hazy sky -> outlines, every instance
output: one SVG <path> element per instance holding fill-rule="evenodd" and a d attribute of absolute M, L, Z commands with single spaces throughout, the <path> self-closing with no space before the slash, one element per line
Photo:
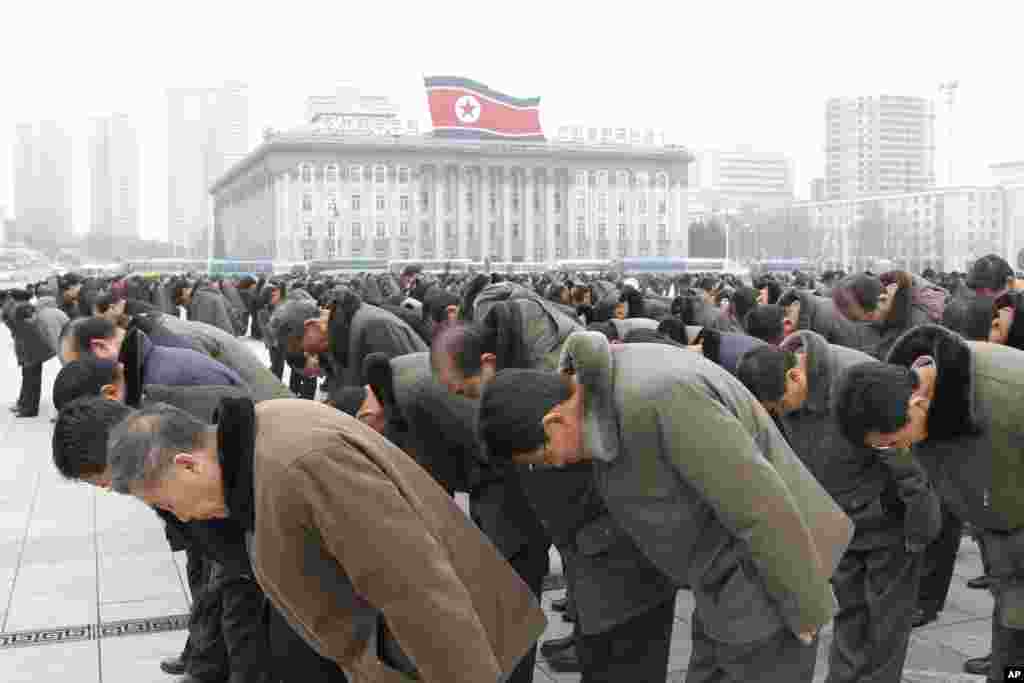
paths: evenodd
<path fill-rule="evenodd" d="M 74 135 L 74 225 L 79 233 L 89 228 L 88 117 L 122 111 L 133 119 L 140 137 L 143 237 L 166 236 L 166 87 L 214 86 L 232 78 L 249 84 L 251 143 L 256 146 L 263 126 L 285 128 L 302 123 L 306 95 L 332 93 L 336 82 L 351 81 L 368 94 L 390 95 L 401 105 L 403 117 L 429 121 L 422 81 L 423 75 L 463 75 L 518 97 L 541 96 L 541 120 L 550 136 L 562 121 L 597 125 L 664 128 L 672 140 L 696 148 L 743 144 L 791 156 L 796 166 L 796 194 L 806 196 L 809 179 L 823 174 L 824 108 L 828 96 L 898 94 L 936 97 L 939 82 L 959 78 L 954 154 L 957 184 L 989 182 L 988 163 L 1024 158 L 1024 93 L 1017 76 L 1024 59 L 1020 46 L 1024 2 L 944 2 L 909 0 L 710 2 L 519 2 L 499 5 L 483 2 L 231 2 L 219 0 L 160 2 L 14 2 L 4 9 L 0 46 L 0 205 L 13 205 L 12 147 L 16 122 L 52 117 Z M 939 155 L 947 151 L 941 114 L 936 136 Z M 936 164 L 941 183 L 946 166 Z"/>

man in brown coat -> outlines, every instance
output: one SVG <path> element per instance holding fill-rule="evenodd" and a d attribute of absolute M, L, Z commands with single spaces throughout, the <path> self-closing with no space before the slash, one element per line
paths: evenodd
<path fill-rule="evenodd" d="M 526 585 L 431 476 L 386 439 L 357 420 L 317 402 L 286 399 L 253 404 L 246 400 L 223 402 L 217 427 L 211 427 L 165 404 L 133 413 L 111 431 L 108 452 L 114 489 L 171 512 L 184 521 L 231 517 L 244 527 L 256 577 L 273 604 L 316 650 L 345 669 L 354 683 L 394 683 L 416 680 L 432 683 L 478 683 L 503 681 L 544 630 L 544 615 Z"/>

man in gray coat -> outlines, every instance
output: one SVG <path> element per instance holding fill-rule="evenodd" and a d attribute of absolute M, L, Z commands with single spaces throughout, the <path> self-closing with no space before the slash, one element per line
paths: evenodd
<path fill-rule="evenodd" d="M 852 523 L 796 457 L 765 410 L 728 371 L 687 350 L 659 344 L 626 344 L 612 347 L 600 333 L 578 332 L 569 337 L 562 352 L 562 376 L 531 370 L 503 370 L 484 388 L 478 420 L 479 432 L 491 458 L 538 466 L 559 466 L 592 460 L 596 488 L 610 513 L 606 526 L 586 527 L 576 540 L 596 549 L 631 541 L 676 586 L 690 585 L 697 601 L 691 623 L 693 647 L 687 683 L 759 681 L 809 682 L 813 679 L 818 630 L 832 618 L 836 602 L 828 582 L 852 535 Z M 658 644 L 671 637 L 660 626 L 658 610 L 650 610 L 593 638 L 584 637 L 584 659 L 602 659 L 606 668 L 625 670 L 623 659 L 635 666 L 666 650 Z M 638 587 L 631 582 L 621 588 L 627 592 Z"/>
<path fill-rule="evenodd" d="M 829 660 L 829 683 L 851 683 L 858 681 L 897 683 L 901 681 L 926 545 L 937 535 L 941 525 L 940 504 L 923 468 L 910 453 L 880 452 L 844 440 L 833 410 L 841 377 L 848 368 L 873 360 L 868 354 L 829 343 L 815 332 L 804 331 L 788 336 L 778 347 L 762 346 L 743 355 L 736 374 L 762 404 L 781 421 L 792 448 L 857 526 L 854 537 L 832 580 L 840 607 L 836 616 Z"/>

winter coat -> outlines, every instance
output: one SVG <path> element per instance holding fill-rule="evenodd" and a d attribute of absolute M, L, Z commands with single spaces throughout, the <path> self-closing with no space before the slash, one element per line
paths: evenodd
<path fill-rule="evenodd" d="M 707 330 L 702 346 L 704 356 L 713 362 L 728 370 L 731 374 L 735 374 L 740 360 L 745 353 L 755 348 L 769 345 L 761 339 L 744 334 L 723 333 L 712 330 Z"/>
<path fill-rule="evenodd" d="M 332 362 L 343 386 L 362 386 L 367 383 L 362 369 L 364 360 L 369 354 L 378 352 L 394 357 L 428 350 L 427 345 L 409 325 L 393 314 L 370 304 L 362 303 L 347 321 L 342 311 L 336 311 L 329 324 L 329 334 L 332 344 L 338 349 L 344 349 L 344 353 L 332 352 Z"/>
<path fill-rule="evenodd" d="M 61 331 L 69 319 L 65 313 L 57 307 L 55 299 L 43 296 L 36 304 L 22 303 L 15 306 L 12 311 L 12 332 L 15 338 L 15 345 L 20 365 L 31 365 L 46 362 L 57 355 L 60 345 L 59 340 Z"/>
<path fill-rule="evenodd" d="M 418 462 L 450 495 L 457 491 L 471 492 L 474 478 L 472 474 L 480 463 L 479 445 L 474 429 L 476 410 L 474 402 L 450 392 L 433 377 L 428 351 L 389 358 L 373 355 L 364 360 L 364 373 L 369 384 L 391 418 L 386 436 Z"/>
<path fill-rule="evenodd" d="M 928 424 L 929 438 L 915 445 L 914 453 L 925 467 L 942 499 L 956 515 L 979 529 L 994 531 L 1011 531 L 1024 527 L 1024 498 L 1020 495 L 1024 478 L 1024 351 L 985 342 L 968 342 L 956 333 L 936 325 L 925 325 L 906 332 L 894 345 L 886 361 L 908 367 L 922 354 L 932 355 L 939 371 L 934 396 L 929 408 Z"/>
<path fill-rule="evenodd" d="M 478 683 L 497 680 L 511 670 L 544 631 L 545 618 L 529 588 L 431 476 L 385 438 L 350 416 L 310 400 L 268 401 L 256 406 L 250 492 L 247 481 L 228 493 L 229 503 L 248 496 L 253 514 L 249 547 L 256 578 L 275 607 L 312 647 L 344 669 L 353 683 L 398 683 L 410 680 L 380 659 L 377 643 L 382 634 L 394 634 L 388 641 L 397 652 L 391 659 L 413 663 L 423 683 Z"/>
<path fill-rule="evenodd" d="M 545 300 L 534 292 L 514 283 L 502 282 L 485 287 L 475 298 L 473 320 L 482 322 L 496 303 L 500 301 L 508 301 L 519 309 L 522 324 L 521 335 L 531 359 L 528 364 L 532 367 L 543 366 L 552 369 L 557 366 L 561 346 L 572 332 L 582 329 L 580 323 L 570 315 L 557 309 L 553 303 Z"/>
<path fill-rule="evenodd" d="M 841 435 L 834 411 L 834 403 L 843 374 L 852 367 L 875 359 L 859 351 L 827 343 L 818 333 L 802 330 L 791 335 L 779 345 L 784 350 L 794 350 L 802 344 L 802 352 L 806 354 L 808 395 L 803 408 L 782 417 L 790 445 L 807 467 L 857 526 L 851 548 L 864 549 L 900 544 L 921 550 L 939 533 L 941 525 L 939 501 L 921 464 L 908 452 L 883 453 L 866 447 L 853 445 Z"/>
<path fill-rule="evenodd" d="M 138 360 L 125 360 L 126 372 L 130 372 L 130 366 L 140 366 L 143 385 L 193 386 L 202 385 L 225 385 L 242 387 L 248 390 L 246 384 L 236 372 L 210 357 L 194 351 L 178 348 L 156 346 L 144 333 L 138 332 Z"/>
<path fill-rule="evenodd" d="M 583 331 L 570 337 L 563 350 L 561 369 L 573 371 L 583 396 L 583 446 L 594 460 L 597 487 L 614 520 L 664 574 L 694 590 L 697 612 L 709 636 L 728 643 L 747 643 L 765 639 L 785 626 L 795 633 L 816 629 L 830 621 L 837 605 L 828 582 L 852 536 L 852 523 L 789 448 L 770 416 L 738 381 L 722 368 L 687 350 L 660 344 L 628 344 L 611 347 L 602 335 Z"/>
<path fill-rule="evenodd" d="M 192 298 L 187 308 L 189 320 L 201 322 L 214 326 L 234 336 L 236 332 L 235 322 L 229 312 L 227 301 L 221 293 L 213 288 L 204 286 L 195 288 L 192 293 Z"/>
<path fill-rule="evenodd" d="M 226 281 L 221 283 L 221 291 L 223 296 L 228 303 L 228 311 L 233 323 L 236 336 L 243 336 L 248 332 L 249 312 L 248 307 L 234 284 Z"/>
<path fill-rule="evenodd" d="M 173 334 L 187 338 L 198 344 L 209 357 L 223 364 L 237 373 L 248 387 L 254 400 L 259 401 L 275 398 L 289 398 L 294 396 L 288 389 L 244 343 L 222 329 L 197 321 L 187 321 L 171 316 L 162 316 L 159 321 Z"/>

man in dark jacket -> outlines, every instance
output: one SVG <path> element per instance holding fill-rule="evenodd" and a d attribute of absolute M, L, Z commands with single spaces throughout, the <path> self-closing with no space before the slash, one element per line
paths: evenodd
<path fill-rule="evenodd" d="M 367 384 L 363 373 L 363 361 L 369 353 L 380 352 L 393 357 L 427 350 L 427 346 L 411 327 L 392 313 L 362 302 L 360 297 L 348 289 L 336 294 L 330 310 L 324 314 L 315 301 L 289 300 L 280 305 L 271 318 L 268 326 L 276 341 L 290 353 L 328 354 L 332 363 L 332 371 L 340 386 L 361 386 Z"/>
<path fill-rule="evenodd" d="M 925 467 L 940 496 L 958 518 L 970 523 L 981 536 L 981 548 L 991 575 L 995 606 L 993 615 L 991 659 L 970 660 L 966 666 L 970 673 L 987 674 L 990 681 L 1000 681 L 1006 666 L 1024 661 L 1024 515 L 1019 486 L 1024 478 L 1020 424 L 1024 424 L 1024 381 L 1021 377 L 1024 352 L 984 342 L 967 342 L 955 333 L 935 325 L 924 325 L 908 332 L 893 345 L 887 363 L 867 363 L 849 369 L 842 392 L 850 397 L 837 412 L 846 439 L 881 450 L 911 449 Z"/>
<path fill-rule="evenodd" d="M 526 464 L 558 466 L 590 460 L 594 465 L 595 485 L 610 514 L 576 533 L 581 553 L 607 553 L 633 542 L 672 587 L 690 585 L 694 591 L 693 648 L 688 675 L 692 680 L 808 682 L 813 679 L 818 630 L 832 618 L 836 602 L 828 582 L 851 537 L 851 523 L 787 446 L 769 416 L 733 376 L 690 351 L 659 344 L 627 344 L 611 347 L 600 333 L 581 332 L 571 335 L 562 352 L 563 377 L 542 371 L 506 370 L 484 388 L 477 427 L 490 457 Z M 635 666 L 646 668 L 644 680 L 664 680 L 674 601 L 669 594 L 668 613 L 647 603 L 615 618 L 584 641 L 584 661 L 598 661 L 597 670 L 618 673 L 599 680 L 630 680 Z M 649 588 L 621 576 L 618 591 L 629 594 Z"/>
<path fill-rule="evenodd" d="M 236 328 L 228 309 L 228 304 L 221 292 L 208 285 L 191 285 L 186 282 L 180 282 L 175 286 L 174 299 L 177 304 L 186 308 L 189 320 L 204 322 L 219 328 L 229 334 L 236 335 Z"/>
<path fill-rule="evenodd" d="M 68 323 L 68 318 L 57 306 L 52 297 L 41 297 L 35 305 L 28 301 L 28 292 L 15 290 L 9 297 L 9 303 L 4 306 L 3 316 L 14 337 L 16 354 L 22 371 L 22 384 L 17 406 L 16 417 L 29 418 L 38 416 L 41 397 L 43 364 L 58 355 L 60 330 Z"/>
<path fill-rule="evenodd" d="M 736 374 L 764 406 L 782 420 L 789 444 L 856 525 L 855 535 L 832 580 L 839 604 L 829 660 L 829 683 L 850 683 L 869 680 L 879 683 L 900 683 L 915 608 L 924 547 L 937 535 L 941 523 L 939 502 L 921 465 L 908 453 L 881 453 L 846 442 L 841 436 L 834 412 L 839 381 L 846 369 L 873 359 L 863 353 L 828 343 L 815 332 L 805 331 L 789 336 L 778 348 L 766 346 L 749 352 L 741 360 Z"/>

